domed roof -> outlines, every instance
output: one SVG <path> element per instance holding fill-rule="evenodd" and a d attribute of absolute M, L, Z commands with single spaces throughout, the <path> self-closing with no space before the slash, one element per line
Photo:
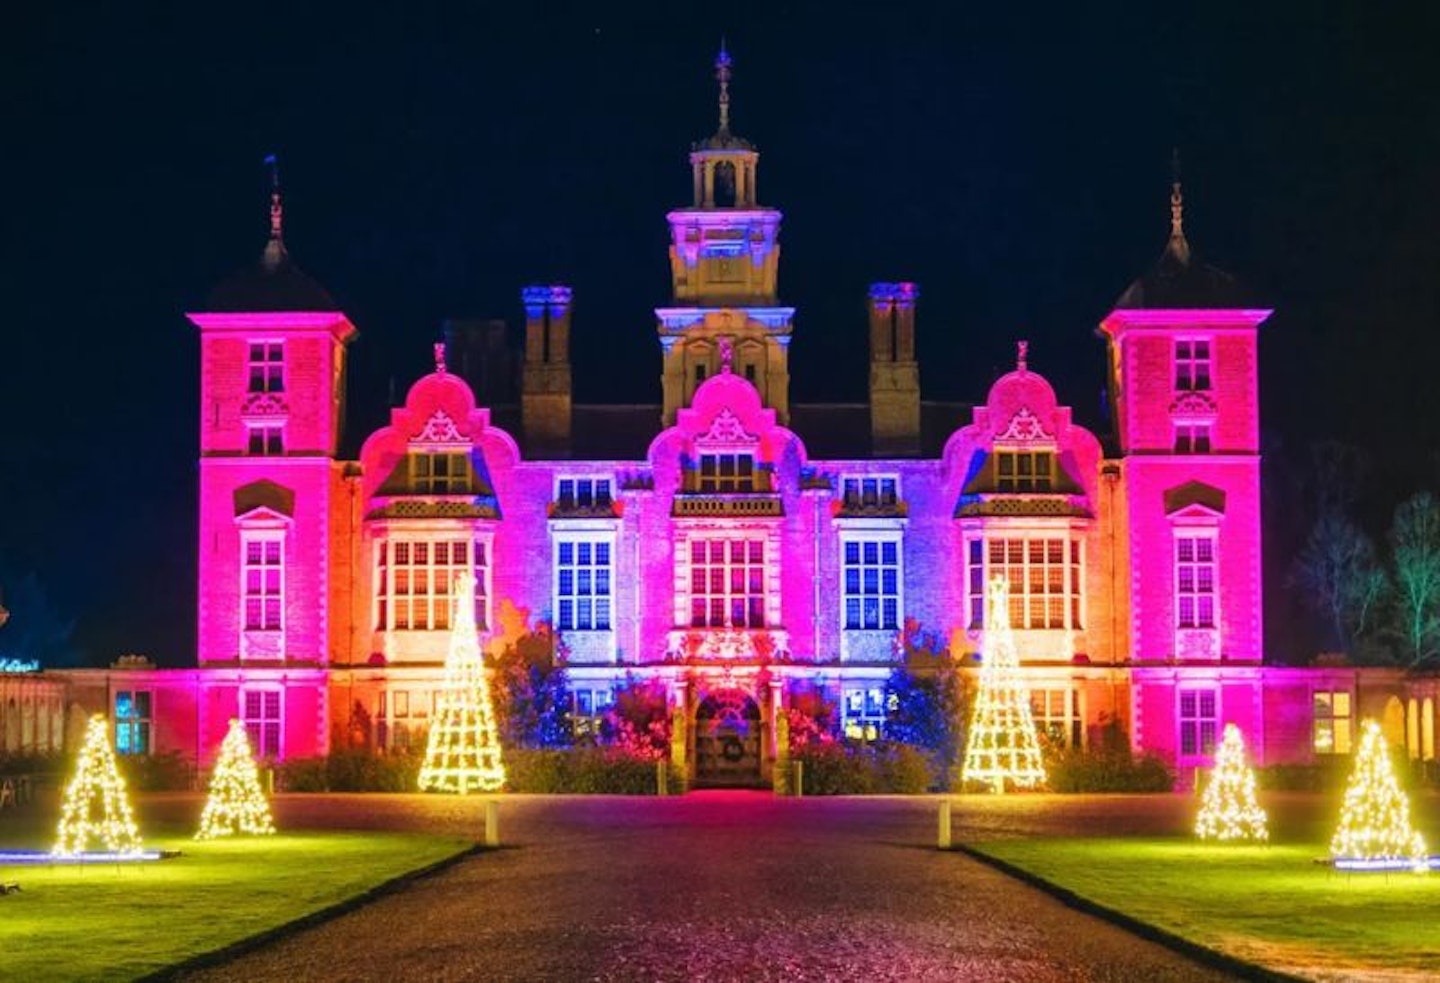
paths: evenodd
<path fill-rule="evenodd" d="M 1229 274 L 1194 258 L 1183 230 L 1183 199 L 1178 178 L 1171 187 L 1171 233 L 1164 252 L 1150 271 L 1133 282 L 1117 299 L 1114 309 L 1238 309 L 1253 306 L 1253 301 L 1246 290 Z"/>
<path fill-rule="evenodd" d="M 1237 309 L 1255 306 L 1249 294 L 1233 276 L 1193 258 L 1183 234 L 1172 235 L 1165 251 L 1150 271 L 1134 281 L 1115 302 L 1115 309 Z"/>
<path fill-rule="evenodd" d="M 291 311 L 334 311 L 340 308 L 331 295 L 316 281 L 297 267 L 291 260 L 280 237 L 273 234 L 258 264 L 225 278 L 210 294 L 206 306 L 208 311 L 220 313 L 237 313 Z"/>

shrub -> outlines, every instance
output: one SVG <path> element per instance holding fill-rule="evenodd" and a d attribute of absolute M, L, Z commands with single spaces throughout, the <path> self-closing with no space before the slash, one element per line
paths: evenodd
<path fill-rule="evenodd" d="M 1105 792 L 1144 792 L 1173 791 L 1176 776 L 1165 760 L 1153 754 L 1133 755 L 1128 748 L 1111 746 L 1096 749 L 1062 748 L 1049 750 L 1045 764 L 1049 786 L 1052 791 L 1066 793 Z"/>
<path fill-rule="evenodd" d="M 563 750 L 518 750 L 506 752 L 507 788 L 515 792 L 542 793 L 622 794 L 654 795 L 657 791 L 655 758 L 612 747 L 583 747 Z"/>
<path fill-rule="evenodd" d="M 197 775 L 192 762 L 177 750 L 149 755 L 127 755 L 119 757 L 120 767 L 129 785 L 137 791 L 173 791 L 188 790 L 195 787 Z"/>
<path fill-rule="evenodd" d="M 416 790 L 422 757 L 419 752 L 395 751 L 384 753 L 361 749 L 342 749 L 333 751 L 328 757 L 292 759 L 279 764 L 277 779 L 279 786 L 291 792 L 407 792 Z"/>
<path fill-rule="evenodd" d="M 932 755 L 924 749 L 896 742 L 873 745 L 860 745 L 840 742 L 803 745 L 792 752 L 792 761 L 803 762 L 803 793 L 809 795 L 853 795 L 883 793 L 920 794 L 929 790 L 935 781 L 935 764 Z"/>

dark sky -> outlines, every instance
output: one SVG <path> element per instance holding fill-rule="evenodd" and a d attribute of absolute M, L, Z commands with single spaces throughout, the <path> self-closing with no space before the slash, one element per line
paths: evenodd
<path fill-rule="evenodd" d="M 1370 446 L 1380 475 L 1374 509 L 1433 478 L 1440 398 L 1431 364 L 1440 322 L 1440 125 L 1433 48 L 1440 26 L 1433 5 L 1412 4 L 1410 20 L 1368 4 L 1134 5 L 1144 11 L 954 4 L 910 11 L 891 3 L 846 20 L 834 4 L 673 4 L 647 14 L 521 3 L 454 5 L 465 13 L 298 11 L 288 4 L 248 4 L 219 15 L 203 4 L 28 5 L 0 42 L 0 97 L 9 159 L 0 375 L 0 573 L 37 572 L 92 662 L 135 650 L 178 664 L 193 658 L 197 339 L 184 317 L 222 276 L 257 259 L 266 234 L 264 155 L 281 155 L 290 254 L 339 299 L 362 333 L 352 352 L 350 445 L 381 420 L 390 377 L 403 389 L 423 369 L 444 316 L 519 316 L 518 289 L 531 281 L 573 285 L 578 399 L 654 402 L 659 364 L 651 308 L 668 300 L 665 209 L 687 202 L 689 144 L 715 129 L 713 54 L 723 32 L 735 59 L 733 127 L 761 148 L 760 199 L 784 211 L 781 296 L 799 307 L 791 364 L 797 400 L 864 398 L 864 290 L 873 279 L 920 282 L 919 344 L 926 398 L 980 399 L 1020 337 L 1082 419 L 1096 424 L 1104 359 L 1092 329 L 1127 283 L 1153 263 L 1165 243 L 1170 147 L 1184 157 L 1187 231 L 1196 254 L 1238 276 L 1278 311 L 1261 333 L 1265 441 L 1281 456 L 1327 436 Z"/>

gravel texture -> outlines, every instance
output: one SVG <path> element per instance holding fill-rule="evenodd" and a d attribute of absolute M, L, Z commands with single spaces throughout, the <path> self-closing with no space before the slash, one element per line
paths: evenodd
<path fill-rule="evenodd" d="M 347 914 L 228 963 L 182 977 L 187 980 L 635 981 L 1195 981 L 1231 978 L 1074 910 L 961 854 L 936 852 L 934 799 L 779 799 L 765 793 L 707 792 L 671 799 L 592 797 L 508 797 L 501 802 L 503 849 L 483 853 Z M 296 796 L 277 802 L 280 825 L 480 831 L 479 802 L 419 796 Z M 956 807 L 956 838 L 1062 826 L 1169 826 L 1168 806 L 1146 819 L 1113 798 L 1091 805 L 1072 797 L 1061 811 L 1080 810 L 1080 819 L 1058 820 L 1045 808 L 998 815 L 981 799 Z M 192 803 L 177 800 L 160 804 L 181 815 Z"/>

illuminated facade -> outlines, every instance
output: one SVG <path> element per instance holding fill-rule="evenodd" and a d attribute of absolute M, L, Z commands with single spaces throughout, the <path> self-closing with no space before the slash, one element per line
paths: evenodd
<path fill-rule="evenodd" d="M 361 734 L 383 747 L 420 740 L 442 679 L 456 582 L 473 574 L 475 620 L 491 650 L 544 622 L 555 628 L 580 716 L 596 714 L 633 680 L 661 681 L 686 727 L 687 764 L 695 781 L 764 782 L 775 758 L 773 721 L 797 684 L 820 686 L 839 707 L 847 730 L 864 734 L 884 719 L 882 686 L 904 656 L 903 633 L 918 630 L 973 668 L 985 644 L 985 585 L 996 574 L 1008 578 L 1010 622 L 1037 723 L 1059 741 L 1089 743 L 1111 722 L 1185 771 L 1208 763 L 1226 722 L 1244 729 L 1260 764 L 1347 750 L 1360 715 L 1377 715 L 1406 737 L 1399 675 L 1263 667 L 1256 333 L 1270 312 L 1248 303 L 1230 278 L 1191 258 L 1175 186 L 1170 239 L 1157 266 L 1126 291 L 1098 329 L 1109 349 L 1114 446 L 1079 426 L 1039 370 L 1048 355 L 1018 344 L 1016 363 L 973 408 L 921 401 L 916 343 L 916 285 L 878 282 L 869 288 L 869 406 L 791 404 L 788 386 L 794 310 L 778 301 L 781 212 L 759 204 L 757 150 L 729 129 L 729 58 L 722 53 L 720 129 L 692 150 L 693 202 L 669 213 L 672 298 L 655 312 L 662 386 L 657 406 L 577 406 L 571 398 L 571 290 L 557 285 L 524 288 L 525 338 L 513 401 L 487 407 L 471 337 L 459 328 L 354 461 L 340 458 L 345 367 L 355 328 L 328 294 L 293 265 L 285 249 L 278 192 L 261 266 L 221 285 L 204 311 L 190 314 L 201 338 L 198 669 L 73 672 L 73 686 L 135 711 L 144 692 L 147 750 L 177 748 L 208 761 L 237 715 L 260 757 L 324 754 L 336 733 Z"/>

